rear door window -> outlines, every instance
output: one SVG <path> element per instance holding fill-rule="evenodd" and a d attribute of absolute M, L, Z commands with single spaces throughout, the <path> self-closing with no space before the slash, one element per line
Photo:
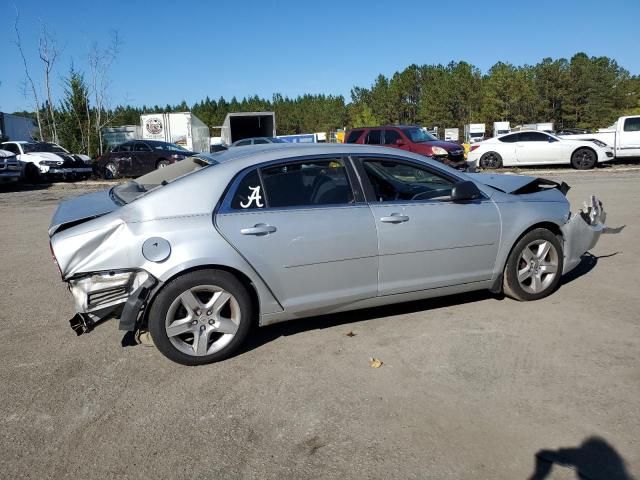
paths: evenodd
<path fill-rule="evenodd" d="M 253 142 L 253 144 L 265 144 L 269 143 L 269 142 L 263 139 L 255 139 Z"/>
<path fill-rule="evenodd" d="M 146 144 L 142 143 L 138 142 L 140 143 L 136 143 L 134 149 L 137 152 L 151 152 L 151 149 Z"/>
<path fill-rule="evenodd" d="M 258 171 L 255 169 L 246 174 L 237 187 L 231 202 L 231 208 L 235 210 L 246 210 L 266 207 L 262 185 L 259 176 Z"/>
<path fill-rule="evenodd" d="M 521 132 L 518 142 L 548 142 L 549 137 L 545 134 L 540 132 Z"/>
<path fill-rule="evenodd" d="M 514 143 L 518 141 L 519 137 L 520 134 L 516 133 L 499 137 L 498 139 L 500 142 L 509 143 Z"/>
<path fill-rule="evenodd" d="M 381 144 L 381 135 L 382 131 L 380 130 L 374 129 L 376 130 L 370 130 L 367 134 L 365 141 L 366 144 L 377 145 Z"/>
<path fill-rule="evenodd" d="M 271 208 L 298 207 L 354 203 L 354 197 L 344 164 L 341 159 L 322 159 L 288 163 L 272 167 L 261 169 L 268 205 Z"/>

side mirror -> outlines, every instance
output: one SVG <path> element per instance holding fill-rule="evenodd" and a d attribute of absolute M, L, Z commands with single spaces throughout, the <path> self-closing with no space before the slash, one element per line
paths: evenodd
<path fill-rule="evenodd" d="M 454 185 L 451 191 L 451 201 L 457 202 L 468 201 L 478 199 L 482 197 L 482 193 L 473 181 L 461 181 Z"/>
<path fill-rule="evenodd" d="M 395 141 L 395 145 L 399 146 L 403 146 L 405 145 L 405 141 L 404 140 L 399 138 Z"/>
<path fill-rule="evenodd" d="M 555 142 L 558 140 L 550 136 L 548 136 L 548 142 L 551 143 Z"/>

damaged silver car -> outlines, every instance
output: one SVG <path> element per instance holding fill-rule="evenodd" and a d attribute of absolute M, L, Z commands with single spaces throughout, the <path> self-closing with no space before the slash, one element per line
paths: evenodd
<path fill-rule="evenodd" d="M 288 145 L 272 144 L 233 149 L 212 155 L 199 155 L 102 192 L 88 194 L 60 203 L 49 229 L 52 253 L 74 298 L 77 315 L 69 322 L 79 336 L 110 318 L 118 318 L 120 330 L 149 332 L 159 351 L 172 360 L 187 365 L 203 364 L 227 358 L 244 342 L 254 324 L 262 326 L 304 317 L 484 289 L 504 293 L 518 300 L 536 300 L 551 294 L 558 286 L 562 275 L 577 267 L 582 255 L 596 244 L 604 227 L 605 211 L 594 196 L 585 210 L 572 214 L 565 195 L 569 186 L 542 179 L 515 175 L 465 174 L 419 155 L 381 147 L 336 144 L 318 145 Z"/>

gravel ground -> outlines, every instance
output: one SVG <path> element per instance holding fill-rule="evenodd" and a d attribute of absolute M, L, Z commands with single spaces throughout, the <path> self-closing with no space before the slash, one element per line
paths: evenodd
<path fill-rule="evenodd" d="M 587 479 L 627 479 L 640 474 L 640 294 L 636 284 L 640 264 L 636 251 L 640 218 L 640 169 L 619 167 L 588 172 L 549 170 L 548 177 L 567 181 L 573 187 L 568 196 L 576 208 L 594 192 L 605 202 L 610 227 L 627 226 L 619 235 L 604 235 L 592 254 L 553 296 L 538 302 L 520 303 L 481 292 L 297 321 L 258 330 L 243 353 L 223 363 L 193 369 L 170 363 L 152 347 L 121 347 L 122 334 L 113 321 L 78 339 L 66 323 L 73 314 L 71 299 L 50 258 L 46 228 L 60 199 L 105 186 L 100 182 L 0 189 L 1 298 L 0 303 L 0 478 L 224 478 L 289 479 L 311 478 L 450 479 L 525 479 L 534 473 L 537 451 L 545 459 L 575 464 L 573 469 L 557 464 L 546 478 L 547 462 L 538 460 L 538 478 L 575 479 L 576 469 Z M 370 356 L 383 360 L 382 368 L 369 368 Z"/>

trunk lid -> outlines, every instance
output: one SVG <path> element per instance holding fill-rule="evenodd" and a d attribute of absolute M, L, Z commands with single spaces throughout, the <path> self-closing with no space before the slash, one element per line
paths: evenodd
<path fill-rule="evenodd" d="M 85 194 L 64 201 L 60 203 L 52 218 L 48 231 L 50 237 L 60 230 L 106 214 L 111 212 L 120 207 L 111 197 L 110 190 L 103 191 Z"/>

